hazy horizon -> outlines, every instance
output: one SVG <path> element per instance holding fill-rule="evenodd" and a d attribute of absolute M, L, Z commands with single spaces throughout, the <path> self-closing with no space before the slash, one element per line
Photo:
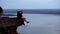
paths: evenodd
<path fill-rule="evenodd" d="M 4 7 L 2 8 L 5 9 L 60 9 L 60 0 L 0 0 L 0 6 Z"/>

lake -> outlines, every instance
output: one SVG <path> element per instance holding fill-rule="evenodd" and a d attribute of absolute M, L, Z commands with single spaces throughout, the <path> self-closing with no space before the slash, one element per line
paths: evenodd
<path fill-rule="evenodd" d="M 20 26 L 17 28 L 17 32 L 21 34 L 60 34 L 60 15 L 48 14 L 23 14 L 24 17 L 29 21 L 31 22 L 27 24 L 25 21 L 26 26 L 25 24 L 25 26 Z"/>

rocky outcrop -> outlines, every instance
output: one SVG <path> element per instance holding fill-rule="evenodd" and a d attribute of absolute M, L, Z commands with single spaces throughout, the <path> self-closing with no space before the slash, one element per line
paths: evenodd
<path fill-rule="evenodd" d="M 5 17 L 0 17 L 0 27 L 4 27 L 15 26 L 22 25 L 22 23 L 20 22 L 18 22 L 17 18 L 13 18 Z"/>

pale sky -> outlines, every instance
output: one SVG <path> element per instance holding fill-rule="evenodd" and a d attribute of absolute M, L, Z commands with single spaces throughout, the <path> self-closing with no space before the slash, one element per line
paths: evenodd
<path fill-rule="evenodd" d="M 60 0 L 0 0 L 0 6 L 1 6 L 5 9 L 60 9 Z"/>

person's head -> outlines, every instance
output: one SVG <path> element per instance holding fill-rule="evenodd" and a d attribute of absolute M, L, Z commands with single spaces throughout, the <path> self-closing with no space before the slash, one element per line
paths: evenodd
<path fill-rule="evenodd" d="M 1 9 L 1 5 L 0 7 Z"/>
<path fill-rule="evenodd" d="M 19 12 L 19 14 L 23 14 L 22 10 L 18 11 Z"/>

